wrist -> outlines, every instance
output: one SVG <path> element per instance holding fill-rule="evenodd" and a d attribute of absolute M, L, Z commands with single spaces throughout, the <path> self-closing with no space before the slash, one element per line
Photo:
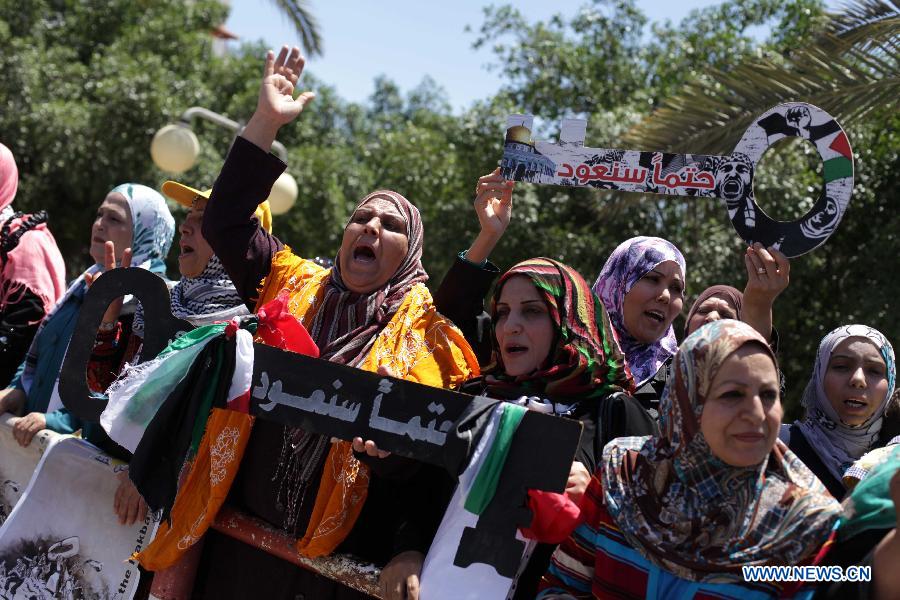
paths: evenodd
<path fill-rule="evenodd" d="M 116 329 L 117 325 L 118 325 L 118 321 L 102 321 L 98 328 L 99 331 L 107 333 L 111 332 Z"/>
<path fill-rule="evenodd" d="M 263 115 L 257 110 L 239 135 L 267 152 L 270 151 L 272 144 L 277 137 L 277 133 L 281 126 L 281 123 L 268 116 Z"/>
<path fill-rule="evenodd" d="M 487 260 L 491 253 L 498 243 L 501 236 L 496 234 L 485 232 L 483 229 L 479 234 L 466 253 L 467 260 L 474 263 L 483 263 Z"/>

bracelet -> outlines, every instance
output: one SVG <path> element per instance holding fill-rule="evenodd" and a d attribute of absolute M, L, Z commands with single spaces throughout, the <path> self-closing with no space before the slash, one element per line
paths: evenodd
<path fill-rule="evenodd" d="M 102 332 L 110 332 L 115 329 L 118 322 L 114 321 L 115 322 L 101 322 L 100 326 L 99 326 L 98 330 Z"/>

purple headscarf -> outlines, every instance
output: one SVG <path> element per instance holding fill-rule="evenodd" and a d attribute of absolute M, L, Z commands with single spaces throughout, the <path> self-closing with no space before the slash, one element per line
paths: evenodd
<path fill-rule="evenodd" d="M 670 242 L 661 238 L 640 236 L 622 242 L 608 258 L 592 288 L 606 308 L 622 350 L 625 354 L 627 364 L 638 386 L 654 376 L 665 361 L 675 354 L 678 346 L 674 331 L 671 324 L 662 338 L 649 345 L 638 341 L 626 329 L 623 309 L 624 297 L 636 282 L 662 262 L 673 261 L 679 265 L 682 275 L 686 278 L 686 265 L 682 253 Z"/>

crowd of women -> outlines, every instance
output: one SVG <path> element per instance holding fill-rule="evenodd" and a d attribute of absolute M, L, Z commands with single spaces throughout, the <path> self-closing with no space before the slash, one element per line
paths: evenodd
<path fill-rule="evenodd" d="M 829 323 L 803 394 L 804 417 L 783 425 L 782 395 L 787 385 L 778 367 L 779 343 L 772 316 L 774 300 L 788 287 L 790 263 L 778 250 L 754 244 L 744 254 L 748 282 L 744 291 L 718 284 L 702 292 L 688 311 L 680 345 L 672 323 L 682 313 L 688 279 L 687 263 L 675 243 L 651 236 L 623 240 L 607 259 L 591 287 L 577 271 L 551 258 L 528 258 L 501 274 L 488 258 L 512 218 L 513 185 L 495 171 L 479 179 L 474 192 L 480 234 L 457 258 L 432 297 L 421 260 L 426 235 L 417 207 L 396 191 L 374 190 L 352 212 L 334 261 L 305 259 L 272 234 L 272 217 L 264 200 L 286 165 L 268 152 L 280 127 L 296 119 L 313 94 L 293 94 L 304 63 L 297 48 L 268 54 L 256 112 L 232 147 L 213 189 L 204 192 L 168 181 L 162 193 L 190 209 L 180 226 L 179 281 L 169 281 L 172 313 L 198 326 L 246 315 L 279 297 L 308 332 L 322 359 L 394 377 L 518 404 L 582 423 L 582 434 L 564 494 L 529 493 L 534 522 L 526 534 L 539 542 L 508 592 L 515 598 L 765 597 L 900 597 L 900 537 L 895 533 L 900 491 L 900 439 L 894 351 L 886 336 L 868 325 Z M 385 598 L 417 598 L 423 564 L 457 483 L 455 474 L 385 452 L 369 439 L 339 440 L 260 420 L 252 429 L 229 502 L 300 539 L 297 551 L 310 557 L 346 551 L 384 565 L 379 582 Z M 13 433 L 23 446 L 42 428 L 81 435 L 111 453 L 124 454 L 97 423 L 83 422 L 64 407 L 57 391 L 59 372 L 86 290 L 102 273 L 119 265 L 150 270 L 162 276 L 176 226 L 162 195 L 147 186 L 127 182 L 112 189 L 99 206 L 90 236 L 91 267 L 65 288 L 63 263 L 43 214 L 21 214 L 12 208 L 18 178 L 12 153 L 0 145 L 0 259 L 0 349 L 9 385 L 0 395 L 0 411 L 17 414 Z M 354 592 L 211 530 L 205 536 L 196 597 L 352 597 Z M 101 394 L 140 357 L 144 326 L 141 306 L 119 300 L 103 316 L 87 375 L 91 389 Z M 744 566 L 871 565 L 873 581 L 813 584 L 746 578 Z M 148 507 L 127 475 L 122 477 L 112 510 L 123 523 L 144 517 Z M 494 286 L 487 311 L 483 300 Z"/>

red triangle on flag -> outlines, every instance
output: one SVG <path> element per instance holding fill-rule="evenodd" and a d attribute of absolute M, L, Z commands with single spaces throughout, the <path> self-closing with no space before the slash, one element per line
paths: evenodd
<path fill-rule="evenodd" d="M 835 138 L 829 147 L 831 149 L 839 153 L 845 157 L 852 160 L 852 151 L 849 142 L 845 133 L 842 130 Z"/>

